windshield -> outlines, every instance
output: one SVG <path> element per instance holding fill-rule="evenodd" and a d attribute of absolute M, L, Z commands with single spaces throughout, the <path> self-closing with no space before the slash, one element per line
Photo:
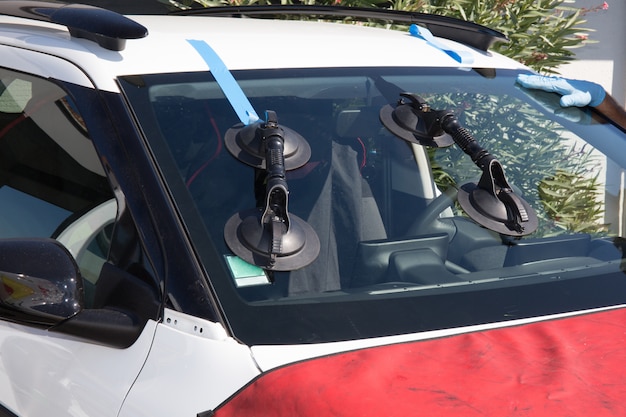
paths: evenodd
<path fill-rule="evenodd" d="M 260 218 L 267 197 L 265 172 L 228 147 L 229 135 L 243 131 L 239 118 L 210 72 L 129 76 L 120 81 L 144 132 L 235 337 L 249 344 L 313 343 L 409 333 L 545 315 L 620 304 L 626 301 L 626 284 L 621 261 L 624 224 L 624 168 L 626 164 L 626 134 L 587 109 L 560 109 L 557 95 L 528 91 L 516 85 L 513 71 L 406 68 L 323 69 L 240 71 L 232 73 L 259 116 L 273 110 L 279 125 L 299 134 L 312 149 L 303 162 L 293 170 L 284 151 L 290 222 L 312 228 L 320 246 L 312 261 L 299 257 L 283 272 L 245 262 L 229 240 L 241 238 L 244 217 Z M 456 200 L 459 188 L 479 182 L 482 171 L 458 146 L 426 147 L 399 138 L 381 124 L 380 109 L 397 104 L 402 92 L 416 93 L 433 109 L 453 111 L 462 127 L 499 161 L 514 193 L 526 201 L 536 215 L 536 231 L 520 237 L 484 228 L 469 217 Z"/>

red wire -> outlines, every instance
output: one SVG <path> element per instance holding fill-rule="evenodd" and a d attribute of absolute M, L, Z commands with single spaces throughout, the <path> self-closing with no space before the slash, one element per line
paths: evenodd
<path fill-rule="evenodd" d="M 50 101 L 51 97 L 54 98 L 58 96 L 56 94 L 52 94 L 39 100 L 31 106 L 27 106 L 30 114 L 26 114 L 26 107 L 24 110 L 18 117 L 6 125 L 0 132 L 0 140 L 14 127 L 23 121 L 30 117 L 30 115 L 40 110 L 42 106 Z"/>
<path fill-rule="evenodd" d="M 12 128 L 26 119 L 27 117 L 25 113 L 21 113 L 18 117 L 5 126 L 0 132 L 0 139 L 2 139 Z"/>
<path fill-rule="evenodd" d="M 361 146 L 363 153 L 362 159 L 360 167 L 361 171 L 366 165 L 367 159 L 366 151 L 366 148 L 364 143 L 359 136 L 358 138 L 357 136 L 357 140 Z"/>
<path fill-rule="evenodd" d="M 212 126 L 217 137 L 217 146 L 215 151 L 211 157 L 195 171 L 187 181 L 186 185 L 189 187 L 192 183 L 205 168 L 219 155 L 222 149 L 222 145 L 223 141 L 222 137 L 216 122 L 212 114 L 207 107 L 207 111 L 209 114 L 209 118 Z"/>

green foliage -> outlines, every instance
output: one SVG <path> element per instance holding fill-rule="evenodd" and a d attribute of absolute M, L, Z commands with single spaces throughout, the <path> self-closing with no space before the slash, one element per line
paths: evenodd
<path fill-rule="evenodd" d="M 552 177 L 542 180 L 538 187 L 540 197 L 546 212 L 555 225 L 572 232 L 589 233 L 607 232 L 606 226 L 599 224 L 603 217 L 602 204 L 597 204 L 599 186 L 597 178 L 589 178 L 583 175 L 562 170 L 558 170 Z"/>

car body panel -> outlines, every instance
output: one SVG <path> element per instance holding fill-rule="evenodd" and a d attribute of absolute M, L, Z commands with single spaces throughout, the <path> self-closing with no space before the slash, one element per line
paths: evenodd
<path fill-rule="evenodd" d="M 371 66 L 381 62 L 389 66 L 474 67 L 522 68 L 521 64 L 492 52 L 483 52 L 455 42 L 442 39 L 442 43 L 474 58 L 470 64 L 459 63 L 444 52 L 425 41 L 401 32 L 332 23 L 285 21 L 278 27 L 270 20 L 213 18 L 207 17 L 177 17 L 175 22 L 164 16 L 133 16 L 134 20 L 146 26 L 149 32 L 146 38 L 127 41 L 127 48 L 121 52 L 104 50 L 89 40 L 73 39 L 56 24 L 44 29 L 17 26 L 12 30 L 0 30 L 0 43 L 36 50 L 44 50 L 74 62 L 79 62 L 98 88 L 109 91 L 119 91 L 115 82 L 116 76 L 149 73 L 204 71 L 208 65 L 186 40 L 204 40 L 215 50 L 230 70 L 274 68 L 312 68 L 321 66 L 348 67 Z M 307 54 L 292 55 L 279 52 L 295 47 L 302 48 Z M 0 17 L 0 22 L 23 22 L 22 18 Z M 376 61 L 371 58 L 371 50 L 377 50 Z M 426 55 L 430 56 L 426 62 L 422 57 Z"/>
<path fill-rule="evenodd" d="M 125 397 L 141 369 L 151 347 L 157 323 L 148 323 L 138 340 L 128 349 L 119 349 L 85 342 L 84 340 L 63 336 L 34 328 L 0 321 L 0 376 L 1 406 L 9 409 L 18 416 L 54 415 L 59 416 L 113 416 L 121 407 Z"/>
<path fill-rule="evenodd" d="M 164 321 L 157 326 L 153 348 L 147 361 L 126 399 L 119 417 L 133 417 L 163 415 L 195 415 L 208 409 L 214 408 L 261 373 L 253 360 L 249 347 L 241 344 L 226 335 L 220 325 L 166 309 Z M 154 401 L 155 398 L 165 398 L 167 401 Z"/>

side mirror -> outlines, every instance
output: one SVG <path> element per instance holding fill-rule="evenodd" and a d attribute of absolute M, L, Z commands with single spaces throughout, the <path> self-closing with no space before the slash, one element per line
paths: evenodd
<path fill-rule="evenodd" d="M 84 308 L 83 289 L 79 269 L 74 259 L 65 247 L 54 239 L 41 238 L 19 239 L 0 239 L 0 316 L 9 320 L 49 327 L 76 315 Z"/>

